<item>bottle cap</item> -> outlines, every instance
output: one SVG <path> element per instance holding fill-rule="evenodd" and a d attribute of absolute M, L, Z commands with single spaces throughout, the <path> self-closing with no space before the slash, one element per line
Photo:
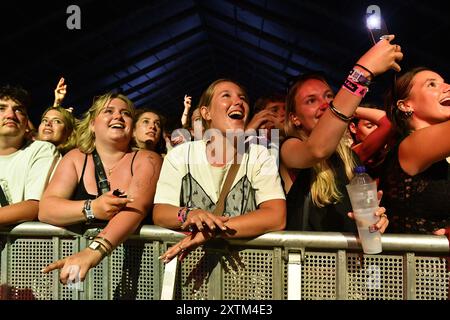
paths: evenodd
<path fill-rule="evenodd" d="M 355 166 L 354 172 L 357 174 L 365 173 L 366 171 L 366 170 L 365 166 L 357 166 L 356 168 Z"/>

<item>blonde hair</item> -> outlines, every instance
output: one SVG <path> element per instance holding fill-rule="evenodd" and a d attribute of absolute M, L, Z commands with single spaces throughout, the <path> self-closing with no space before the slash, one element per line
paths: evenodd
<path fill-rule="evenodd" d="M 215 81 L 209 85 L 207 89 L 203 92 L 201 96 L 198 104 L 196 108 L 201 108 L 202 106 L 206 106 L 209 110 L 215 89 L 217 85 L 223 82 L 230 82 L 236 84 L 243 92 L 248 102 L 248 95 L 245 89 L 242 85 L 237 82 L 233 80 L 222 78 Z M 209 129 L 209 123 L 202 117 L 202 124 L 205 129 Z"/>
<path fill-rule="evenodd" d="M 60 151 L 60 153 L 63 155 L 72 149 L 76 147 L 77 143 L 76 137 L 77 133 L 78 119 L 75 118 L 73 114 L 64 108 L 60 106 L 53 107 L 53 106 L 46 109 L 42 115 L 41 121 L 46 115 L 49 111 L 53 110 L 57 111 L 61 114 L 64 125 L 64 132 L 67 136 L 66 140 L 55 147 Z"/>
<path fill-rule="evenodd" d="M 330 158 L 318 162 L 312 166 L 313 172 L 311 179 L 311 196 L 313 204 L 320 208 L 330 204 L 338 202 L 342 198 L 342 194 L 338 190 L 336 182 L 336 173 Z M 290 89 L 286 98 L 285 129 L 287 137 L 297 137 L 304 141 L 308 138 L 306 134 L 300 127 L 296 127 L 290 120 L 290 114 L 295 113 L 295 97 L 298 91 L 305 82 L 311 79 L 315 79 L 323 82 L 328 85 L 328 83 L 322 75 L 313 73 L 300 77 Z M 350 180 L 353 176 L 353 170 L 356 166 L 356 162 L 351 149 L 346 143 L 344 134 L 335 150 L 344 165 L 346 175 Z"/>
<path fill-rule="evenodd" d="M 81 152 L 89 154 L 92 153 L 95 148 L 95 135 L 90 126 L 92 122 L 105 107 L 114 99 L 120 99 L 125 102 L 130 110 L 132 117 L 134 123 L 135 111 L 133 102 L 128 98 L 124 95 L 117 93 L 112 93 L 110 92 L 95 98 L 93 103 L 87 112 L 85 112 L 83 119 L 80 121 L 77 132 L 77 145 Z"/>

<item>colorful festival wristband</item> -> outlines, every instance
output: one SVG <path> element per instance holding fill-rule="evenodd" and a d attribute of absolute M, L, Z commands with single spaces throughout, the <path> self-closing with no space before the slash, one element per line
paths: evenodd
<path fill-rule="evenodd" d="M 362 98 L 364 98 L 364 97 L 368 91 L 368 87 L 365 86 L 358 83 L 353 82 L 351 79 L 347 78 L 344 82 L 343 86 L 342 87 L 352 94 Z"/>

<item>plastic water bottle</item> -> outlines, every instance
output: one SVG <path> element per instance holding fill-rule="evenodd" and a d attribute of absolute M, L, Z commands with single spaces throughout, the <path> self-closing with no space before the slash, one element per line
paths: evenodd
<path fill-rule="evenodd" d="M 354 169 L 355 174 L 349 185 L 346 186 L 351 202 L 356 222 L 359 235 L 364 252 L 370 254 L 380 253 L 382 250 L 381 239 L 381 235 L 378 230 L 374 230 L 373 225 L 379 221 L 379 217 L 375 216 L 375 212 L 378 208 L 377 188 L 376 183 L 366 172 L 365 166 L 359 166 Z"/>

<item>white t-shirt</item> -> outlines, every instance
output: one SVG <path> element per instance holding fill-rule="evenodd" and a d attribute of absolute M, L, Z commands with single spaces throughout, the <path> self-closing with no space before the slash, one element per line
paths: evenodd
<path fill-rule="evenodd" d="M 223 184 L 224 177 L 213 173 L 213 168 L 208 162 L 206 156 L 206 141 L 200 140 L 182 144 L 171 150 L 164 159 L 156 191 L 154 203 L 168 204 L 176 206 L 185 206 L 188 198 L 196 199 L 191 205 L 210 211 L 217 201 L 220 194 L 218 186 Z M 286 199 L 282 188 L 275 157 L 271 155 L 265 147 L 253 143 L 248 151 L 240 158 L 241 164 L 227 198 L 228 210 L 233 211 L 230 215 L 242 214 L 252 210 L 262 202 L 275 199 Z M 246 203 L 250 201 L 254 202 L 254 205 Z M 230 194 L 237 201 L 230 199 Z M 221 182 L 216 181 L 220 177 Z"/>
<path fill-rule="evenodd" d="M 27 144 L 17 151 L 9 155 L 0 155 L 0 183 L 7 199 L 10 204 L 16 203 L 28 200 L 40 200 L 43 192 L 56 165 L 60 158 L 60 154 L 52 143 L 42 141 L 35 141 Z"/>

